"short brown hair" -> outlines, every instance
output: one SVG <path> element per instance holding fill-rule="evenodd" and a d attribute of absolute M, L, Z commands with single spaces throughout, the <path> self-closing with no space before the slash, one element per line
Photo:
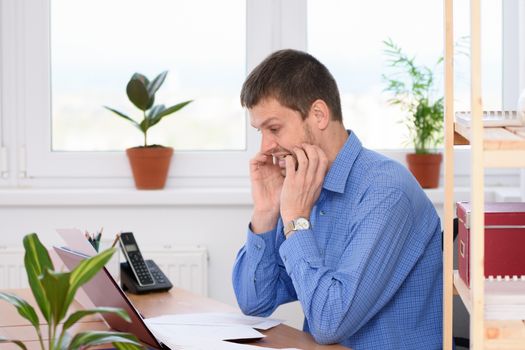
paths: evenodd
<path fill-rule="evenodd" d="M 311 55 L 307 53 L 290 49 L 276 51 L 270 55 L 251 72 L 244 83 L 241 92 L 241 106 L 251 108 L 258 104 L 261 100 L 270 97 L 277 99 L 282 105 L 297 111 L 301 114 L 303 119 L 307 117 L 312 104 L 315 100 L 320 99 L 326 103 L 332 114 L 332 120 L 342 121 L 342 117 L 340 97 L 335 79 L 324 65 Z"/>

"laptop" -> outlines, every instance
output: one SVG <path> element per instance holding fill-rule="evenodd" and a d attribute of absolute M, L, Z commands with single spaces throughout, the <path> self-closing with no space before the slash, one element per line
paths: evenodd
<path fill-rule="evenodd" d="M 118 331 L 132 333 L 141 341 L 147 345 L 159 349 L 175 350 L 181 348 L 179 341 L 187 341 L 187 339 L 174 340 L 169 335 L 164 342 L 159 336 L 166 336 L 166 330 L 156 330 L 157 336 L 147 324 L 142 316 L 134 306 L 106 268 L 104 266 L 93 278 L 81 287 L 94 306 L 107 306 L 120 308 L 126 311 L 130 317 L 131 321 L 129 323 L 116 315 L 104 313 L 101 315 L 108 325 L 113 329 Z M 241 335 L 236 331 L 234 327 L 223 327 L 221 338 L 208 346 L 202 347 L 189 347 L 197 349 L 205 348 L 230 349 L 240 346 L 239 344 L 224 342 L 221 340 L 251 341 L 260 339 L 265 336 L 248 326 L 249 333 L 243 328 Z M 70 270 L 74 269 L 82 260 L 90 257 L 90 255 L 81 253 L 66 247 L 55 247 L 53 248 L 66 267 Z M 212 335 L 214 327 L 204 326 L 207 332 L 211 331 Z M 168 333 L 172 332 L 172 329 L 167 329 Z M 227 330 L 234 329 L 232 333 Z M 192 345 L 190 341 L 187 345 Z M 184 335 L 182 332 L 179 337 Z M 223 332 L 225 328 L 227 332 Z"/>
<path fill-rule="evenodd" d="M 108 306 L 121 308 L 127 312 L 131 319 L 129 323 L 116 315 L 105 313 L 101 315 L 110 327 L 115 330 L 123 332 L 128 332 L 133 334 L 144 343 L 150 346 L 160 349 L 171 349 L 159 340 L 155 336 L 146 324 L 143 318 L 105 267 L 82 287 L 95 306 Z M 53 247 L 55 251 L 69 270 L 73 269 L 83 260 L 89 257 L 88 255 L 74 251 L 65 247 Z"/>

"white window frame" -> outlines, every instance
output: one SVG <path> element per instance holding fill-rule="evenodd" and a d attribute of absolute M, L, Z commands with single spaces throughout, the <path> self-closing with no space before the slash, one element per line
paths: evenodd
<path fill-rule="evenodd" d="M 12 54 L 16 49 L 15 40 L 11 37 L 15 30 L 15 24 L 18 20 L 17 13 L 10 13 L 4 8 L 10 4 L 14 4 L 15 0 L 8 0 L 4 2 L 0 2 L 0 187 L 12 187 L 15 183 L 17 167 L 16 160 L 16 142 L 18 134 L 15 123 L 17 110 L 15 103 L 17 97 L 20 93 L 20 87 L 16 80 L 17 70 L 15 58 Z"/>
<path fill-rule="evenodd" d="M 8 184 L 9 173 L 8 158 L 8 151 L 6 139 L 5 124 L 8 119 L 4 117 L 6 108 L 3 102 L 4 101 L 5 87 L 3 83 L 6 79 L 4 76 L 6 65 L 4 61 L 0 59 L 0 186 L 4 186 Z M 6 30 L 8 26 L 2 19 L 2 9 L 0 6 L 0 57 L 1 59 L 6 51 L 4 43 L 4 38 Z"/>
<path fill-rule="evenodd" d="M 13 186 L 52 187 L 132 187 L 131 172 L 124 152 L 51 152 L 50 93 L 50 52 L 49 40 L 50 0 L 2 0 L 0 4 L 1 34 L 1 50 L 0 100 L 3 104 L 0 110 L 1 126 L 0 145 L 8 144 L 9 172 L 8 183 Z M 307 49 L 306 27 L 307 9 L 307 0 L 246 0 L 246 72 L 250 71 L 271 52 L 283 48 Z M 248 175 L 248 160 L 259 148 L 260 143 L 259 136 L 246 121 L 246 149 L 242 151 L 175 151 L 167 187 L 201 186 L 206 187 L 240 187 L 249 186 Z M 456 176 L 468 180 L 469 169 L 467 159 L 471 152 L 459 150 L 456 154 Z M 515 169 L 498 169 L 487 171 L 496 185 L 501 177 L 515 177 L 519 172 Z M 386 150 L 381 152 L 403 163 L 406 150 Z M 503 81 L 504 89 L 517 89 L 504 73 Z M 504 11 L 504 16 L 509 16 L 512 11 Z M 7 180 L 0 178 L 0 187 Z M 504 7 L 509 6 L 505 0 Z"/>

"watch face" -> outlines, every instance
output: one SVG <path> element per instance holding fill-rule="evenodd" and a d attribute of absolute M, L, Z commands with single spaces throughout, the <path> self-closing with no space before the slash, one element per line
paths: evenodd
<path fill-rule="evenodd" d="M 297 218 L 295 222 L 295 229 L 298 230 L 305 230 L 310 228 L 310 224 L 308 220 L 304 218 Z"/>

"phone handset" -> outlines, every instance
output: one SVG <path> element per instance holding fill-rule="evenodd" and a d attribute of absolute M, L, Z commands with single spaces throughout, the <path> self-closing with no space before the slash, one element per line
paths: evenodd
<path fill-rule="evenodd" d="M 154 285 L 155 281 L 150 271 L 143 258 L 139 248 L 135 239 L 132 232 L 122 232 L 119 236 L 119 243 L 126 259 L 139 285 L 142 286 Z"/>

